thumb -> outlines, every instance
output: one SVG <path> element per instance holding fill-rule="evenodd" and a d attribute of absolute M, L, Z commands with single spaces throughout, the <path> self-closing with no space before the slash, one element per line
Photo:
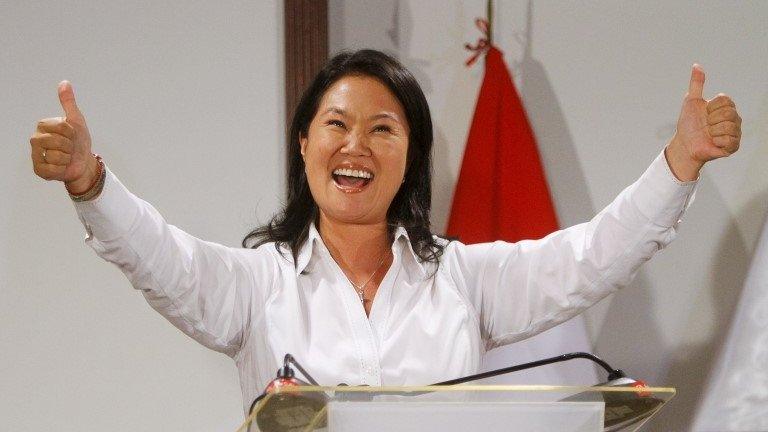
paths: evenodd
<path fill-rule="evenodd" d="M 689 84 L 688 97 L 694 99 L 703 99 L 703 90 L 705 79 L 705 74 L 702 67 L 698 64 L 694 63 L 692 67 L 690 82 Z"/>
<path fill-rule="evenodd" d="M 74 92 L 71 83 L 65 80 L 59 83 L 58 88 L 58 94 L 60 102 L 65 114 L 66 120 L 74 122 L 83 125 L 85 124 L 85 120 L 76 103 Z"/>

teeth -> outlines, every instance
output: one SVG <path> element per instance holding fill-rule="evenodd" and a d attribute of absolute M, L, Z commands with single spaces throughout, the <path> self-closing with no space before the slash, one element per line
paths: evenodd
<path fill-rule="evenodd" d="M 360 170 L 356 170 L 340 168 L 333 171 L 333 174 L 336 175 L 369 179 L 373 177 L 372 173 L 366 171 Z"/>

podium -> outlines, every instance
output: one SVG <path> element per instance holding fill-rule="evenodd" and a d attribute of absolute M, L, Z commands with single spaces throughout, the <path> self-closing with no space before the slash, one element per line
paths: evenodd
<path fill-rule="evenodd" d="M 355 431 L 444 432 L 463 431 L 568 432 L 637 431 L 675 395 L 675 389 L 658 387 L 612 387 L 455 385 L 450 386 L 402 387 L 334 387 L 304 386 L 284 387 L 266 395 L 256 403 L 252 412 L 236 432 L 297 432 L 302 431 L 347 432 Z"/>

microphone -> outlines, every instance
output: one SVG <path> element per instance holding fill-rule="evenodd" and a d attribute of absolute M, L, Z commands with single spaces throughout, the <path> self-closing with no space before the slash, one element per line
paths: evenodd
<path fill-rule="evenodd" d="M 623 430 L 628 426 L 638 423 L 649 418 L 664 404 L 664 400 L 654 397 L 647 392 L 621 392 L 599 391 L 586 391 L 562 399 L 562 401 L 576 401 L 605 402 L 604 432 L 611 432 Z M 594 387 L 628 387 L 643 388 L 648 386 L 643 382 L 626 377 L 622 377 L 599 384 Z"/>
<path fill-rule="evenodd" d="M 588 359 L 596 363 L 602 367 L 609 373 L 608 378 L 609 381 L 626 377 L 626 375 L 621 369 L 614 369 L 606 362 L 598 357 L 586 352 L 574 352 L 540 360 L 498 369 L 455 379 L 432 384 L 432 386 L 454 385 L 496 376 L 555 363 L 562 362 L 578 358 Z"/>
<path fill-rule="evenodd" d="M 629 392 L 587 391 L 561 399 L 563 401 L 580 401 L 605 402 L 604 427 L 604 432 L 619 431 L 627 426 L 648 418 L 663 405 L 664 400 L 653 397 L 646 392 Z M 454 385 L 537 367 L 579 358 L 590 360 L 596 363 L 608 372 L 608 381 L 597 385 L 594 387 L 630 387 L 643 388 L 647 386 L 644 382 L 627 377 L 622 370 L 613 368 L 606 362 L 598 357 L 586 352 L 575 352 L 536 361 L 490 371 L 438 383 L 432 386 Z"/>
<path fill-rule="evenodd" d="M 319 385 L 312 377 L 295 359 L 291 354 L 285 354 L 283 365 L 277 372 L 277 377 L 269 383 L 264 392 L 253 401 L 249 409 L 249 416 L 251 415 L 257 403 L 267 396 L 271 395 L 257 415 L 256 420 L 259 430 L 271 432 L 287 432 L 294 431 L 312 424 L 317 416 L 325 407 L 328 401 L 327 395 L 322 392 L 291 392 L 289 388 L 300 386 Z M 291 364 L 296 367 L 309 382 L 309 384 L 297 378 Z M 314 425 L 318 428 L 326 426 L 324 416 Z M 250 424 L 247 429 L 250 432 Z"/>

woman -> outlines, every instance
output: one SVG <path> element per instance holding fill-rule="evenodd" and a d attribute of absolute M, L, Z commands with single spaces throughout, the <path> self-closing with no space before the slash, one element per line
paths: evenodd
<path fill-rule="evenodd" d="M 375 50 L 337 54 L 320 72 L 302 98 L 290 127 L 288 203 L 271 223 L 250 233 L 243 242 L 253 248 L 236 249 L 202 241 L 166 223 L 152 206 L 132 195 L 91 151 L 89 132 L 68 82 L 59 85 L 59 95 L 66 117 L 41 120 L 31 140 L 34 171 L 44 179 L 64 181 L 88 234 L 86 242 L 103 258 L 118 265 L 151 305 L 184 332 L 206 346 L 231 356 L 238 366 L 245 408 L 273 377 L 285 353 L 292 353 L 321 384 L 421 385 L 475 373 L 486 349 L 524 339 L 570 318 L 630 281 L 639 266 L 674 238 L 678 221 L 692 198 L 699 169 L 708 161 L 737 151 L 741 121 L 731 100 L 723 94 L 708 102 L 702 99 L 704 74 L 695 66 L 674 137 L 642 176 L 590 222 L 559 231 L 537 241 L 467 245 L 433 236 L 429 228 L 432 125 L 425 97 L 412 75 L 395 60 Z"/>

